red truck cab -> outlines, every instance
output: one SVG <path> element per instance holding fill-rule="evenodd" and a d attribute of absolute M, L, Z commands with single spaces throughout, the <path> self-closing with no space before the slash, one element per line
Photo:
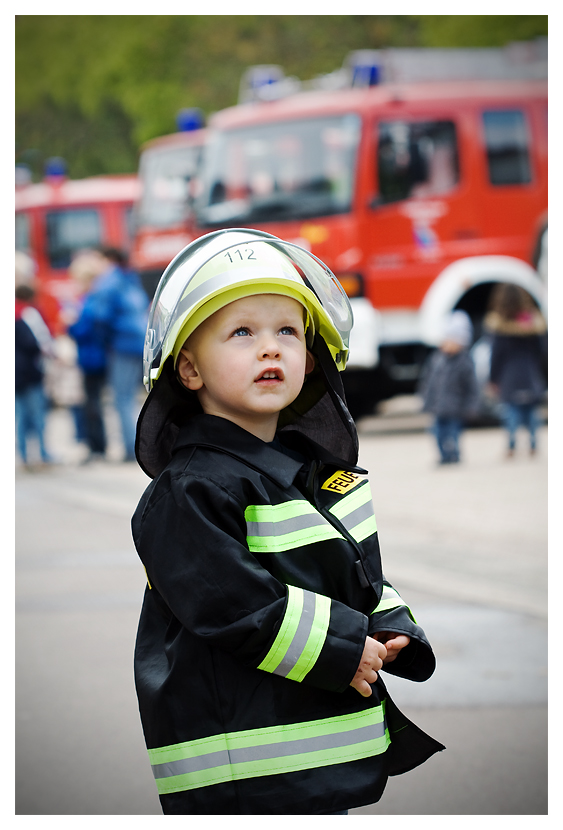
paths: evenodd
<path fill-rule="evenodd" d="M 139 195 L 139 183 L 136 175 L 97 176 L 73 181 L 61 175 L 48 176 L 40 183 L 24 185 L 15 189 L 15 248 L 31 257 L 36 267 L 37 301 L 45 320 L 54 335 L 60 334 L 65 328 L 60 318 L 61 308 L 76 299 L 77 287 L 67 274 L 73 254 L 81 250 L 106 245 L 129 251 L 132 238 L 132 220 L 133 206 Z"/>

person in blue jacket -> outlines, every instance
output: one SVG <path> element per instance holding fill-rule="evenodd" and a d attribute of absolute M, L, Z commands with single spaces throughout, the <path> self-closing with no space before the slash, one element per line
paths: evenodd
<path fill-rule="evenodd" d="M 137 399 L 142 386 L 141 364 L 148 314 L 149 300 L 138 275 L 129 268 L 126 254 L 117 248 L 103 247 L 99 250 L 106 262 L 106 269 L 102 275 L 96 299 L 97 322 L 104 329 L 107 350 L 108 380 L 113 393 L 113 402 L 119 418 L 126 461 L 135 461 L 135 431 L 138 412 Z"/>
<path fill-rule="evenodd" d="M 329 269 L 305 250 L 260 231 L 241 229 L 211 232 L 182 250 L 163 274 L 150 310 L 143 364 L 148 395 L 137 424 L 136 454 L 140 465 L 151 479 L 132 520 L 133 537 L 148 578 L 135 647 L 135 681 L 146 744 L 164 814 L 191 815 L 341 814 L 380 799 L 389 776 L 406 772 L 445 747 L 409 721 L 391 701 L 382 678 L 383 670 L 419 682 L 431 677 L 436 663 L 430 644 L 402 597 L 384 577 L 367 471 L 358 466 L 358 435 L 345 403 L 340 373 L 346 364 L 352 317 L 349 301 Z"/>
<path fill-rule="evenodd" d="M 148 313 L 149 300 L 137 274 L 127 267 L 127 257 L 121 250 L 104 246 L 98 250 L 99 272 L 88 292 L 78 321 L 69 328 L 69 333 L 77 340 L 80 364 L 84 372 L 88 406 L 91 411 L 87 418 L 96 436 L 90 450 L 94 453 L 104 453 L 106 448 L 105 433 L 102 440 L 103 422 L 101 411 L 101 391 L 107 383 L 113 392 L 113 403 L 119 417 L 125 461 L 135 461 L 135 430 L 138 411 L 137 399 L 142 387 L 142 357 Z"/>
<path fill-rule="evenodd" d="M 88 252 L 71 263 L 70 274 L 81 284 L 82 290 L 78 309 L 67 310 L 67 333 L 75 340 L 77 348 L 77 363 L 81 371 L 84 389 L 83 422 L 86 442 L 89 450 L 87 462 L 104 459 L 107 448 L 107 439 L 102 399 L 107 377 L 107 339 L 105 329 L 100 321 L 97 306 L 97 298 L 104 264 L 100 256 L 95 252 Z"/>

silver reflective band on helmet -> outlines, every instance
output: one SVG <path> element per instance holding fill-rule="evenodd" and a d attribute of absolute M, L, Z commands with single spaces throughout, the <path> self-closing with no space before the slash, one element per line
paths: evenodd
<path fill-rule="evenodd" d="M 296 298 L 307 310 L 310 333 L 317 332 L 325 341 L 338 368 L 344 369 L 348 354 L 349 336 L 353 321 L 351 308 L 347 296 L 330 270 L 312 254 L 298 246 L 261 231 L 246 229 L 215 231 L 193 242 L 177 255 L 163 274 L 151 305 L 143 356 L 144 382 L 149 392 L 158 377 L 166 360 L 172 355 L 176 358 L 179 349 L 192 331 L 213 313 L 228 303 L 252 294 L 277 293 Z"/>

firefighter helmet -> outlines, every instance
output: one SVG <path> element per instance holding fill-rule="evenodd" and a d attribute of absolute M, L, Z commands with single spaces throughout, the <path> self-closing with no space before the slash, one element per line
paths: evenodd
<path fill-rule="evenodd" d="M 141 468 L 151 477 L 158 475 L 169 462 L 180 429 L 201 411 L 197 395 L 185 388 L 177 377 L 175 364 L 179 351 L 191 333 L 206 319 L 228 303 L 253 294 L 275 293 L 299 300 L 306 311 L 305 330 L 307 345 L 315 357 L 315 366 L 295 401 L 279 413 L 278 431 L 297 430 L 323 446 L 334 455 L 353 464 L 357 463 L 358 451 L 357 431 L 346 405 L 340 372 L 345 368 L 353 319 L 348 298 L 331 271 L 316 257 L 302 248 L 261 231 L 249 229 L 229 229 L 212 232 L 191 243 L 174 258 L 161 277 L 150 310 L 143 358 L 144 382 L 149 393 L 137 422 L 136 455 Z"/>
<path fill-rule="evenodd" d="M 347 361 L 349 337 L 353 318 L 348 298 L 333 274 L 319 259 L 299 246 L 285 242 L 265 232 L 248 229 L 231 229 L 212 232 L 191 243 L 175 257 L 162 275 L 151 306 L 143 355 L 143 373 L 145 386 L 149 392 L 160 375 L 164 365 L 171 355 L 175 364 L 180 349 L 187 338 L 206 318 L 230 302 L 251 294 L 273 293 L 287 295 L 299 301 L 307 310 L 307 338 L 309 345 L 316 332 L 325 341 L 338 369 L 343 370 Z"/>

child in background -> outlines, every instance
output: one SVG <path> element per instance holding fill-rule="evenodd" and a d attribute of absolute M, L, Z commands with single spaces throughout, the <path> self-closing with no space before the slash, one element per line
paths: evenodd
<path fill-rule="evenodd" d="M 471 320 L 465 312 L 459 310 L 453 312 L 447 320 L 444 330 L 441 345 L 430 357 L 423 370 L 418 390 L 423 400 L 423 410 L 434 415 L 433 429 L 440 457 L 439 464 L 459 463 L 460 459 L 459 441 L 465 419 L 477 410 L 479 392 L 474 363 L 468 351 L 471 344 L 473 334 Z"/>
<path fill-rule="evenodd" d="M 344 814 L 348 809 L 379 801 L 389 776 L 407 772 L 444 747 L 409 721 L 388 697 L 381 670 L 420 682 L 433 674 L 435 659 L 425 635 L 402 598 L 383 576 L 367 471 L 357 466 L 359 437 L 345 405 L 339 372 L 346 364 L 352 317 L 348 299 L 328 269 L 307 251 L 256 230 L 216 231 L 192 243 L 173 260 L 161 279 L 150 312 L 144 359 L 145 382 L 150 392 L 138 421 L 136 451 L 140 466 L 152 479 L 131 522 L 135 544 L 148 576 L 135 651 L 136 686 L 146 743 L 164 814 Z"/>

